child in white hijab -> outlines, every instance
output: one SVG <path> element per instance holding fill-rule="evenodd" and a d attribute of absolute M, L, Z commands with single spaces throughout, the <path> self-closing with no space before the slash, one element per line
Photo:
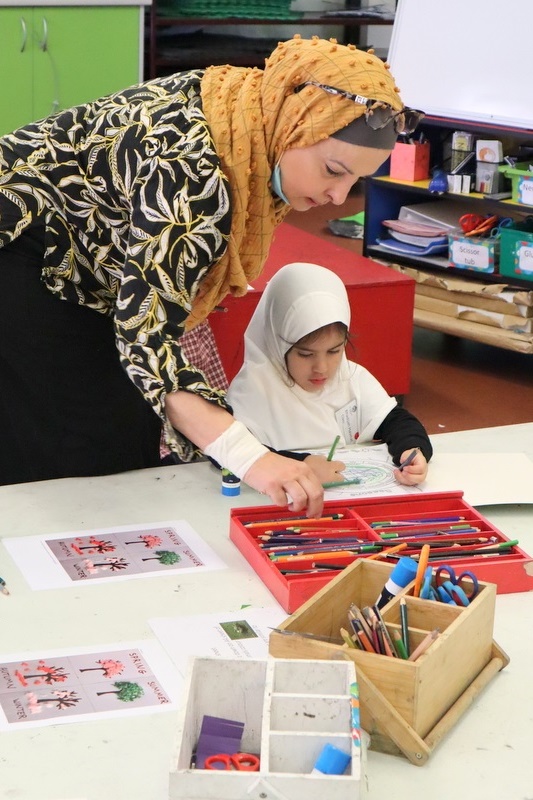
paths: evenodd
<path fill-rule="evenodd" d="M 268 283 L 245 333 L 245 350 L 243 366 L 229 387 L 228 399 L 236 419 L 244 423 L 260 441 L 275 451 L 304 450 L 330 446 L 338 435 L 344 444 L 379 440 L 386 443 L 396 465 L 404 461 L 414 448 L 419 449 L 410 465 L 394 472 L 398 481 L 405 484 L 417 484 L 425 479 L 432 448 L 424 427 L 414 416 L 399 406 L 367 369 L 346 358 L 345 350 L 350 322 L 350 307 L 345 287 L 338 275 L 323 267 L 308 263 L 292 263 L 281 268 Z M 342 469 L 340 462 L 327 462 L 325 457 L 283 452 L 297 458 L 305 459 L 323 481 L 332 480 L 331 469 Z"/>

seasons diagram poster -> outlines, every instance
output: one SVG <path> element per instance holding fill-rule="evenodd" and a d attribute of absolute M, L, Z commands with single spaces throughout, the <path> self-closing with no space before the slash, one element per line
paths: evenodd
<path fill-rule="evenodd" d="M 136 577 L 144 577 L 169 573 L 179 573 L 220 569 L 227 566 L 185 520 L 142 525 L 133 525 L 58 534 L 3 539 L 3 544 L 33 589 L 56 588 L 70 586 L 78 582 L 99 583 Z"/>
<path fill-rule="evenodd" d="M 0 730 L 90 720 L 103 716 L 112 717 L 174 709 L 176 705 L 176 689 L 181 684 L 174 667 L 158 643 L 146 641 L 131 644 L 123 643 L 109 647 L 72 649 L 37 653 L 0 656 Z"/>

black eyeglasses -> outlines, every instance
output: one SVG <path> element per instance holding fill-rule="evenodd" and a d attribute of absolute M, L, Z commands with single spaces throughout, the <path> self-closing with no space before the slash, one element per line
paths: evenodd
<path fill-rule="evenodd" d="M 367 125 L 374 130 L 379 130 L 392 123 L 396 133 L 408 135 L 413 133 L 421 120 L 426 115 L 422 111 L 406 107 L 398 111 L 388 104 L 381 101 L 375 100 L 327 85 L 311 81 L 307 81 L 295 87 L 294 92 L 297 93 L 301 91 L 307 86 L 314 86 L 323 90 L 330 94 L 342 96 L 356 103 L 366 106 L 364 117 Z"/>

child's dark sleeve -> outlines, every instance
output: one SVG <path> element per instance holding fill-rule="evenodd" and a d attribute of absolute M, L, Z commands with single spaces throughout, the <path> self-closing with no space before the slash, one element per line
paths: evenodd
<path fill-rule="evenodd" d="M 405 409 L 401 407 L 396 407 L 388 414 L 374 434 L 374 438 L 386 443 L 395 464 L 399 464 L 403 451 L 416 447 L 420 448 L 428 463 L 433 453 L 433 449 L 425 428 L 417 418 Z"/>
<path fill-rule="evenodd" d="M 276 453 L 282 456 L 296 460 L 303 461 L 311 454 L 307 452 L 304 453 L 287 450 L 277 450 L 267 445 L 268 449 L 272 452 Z"/>

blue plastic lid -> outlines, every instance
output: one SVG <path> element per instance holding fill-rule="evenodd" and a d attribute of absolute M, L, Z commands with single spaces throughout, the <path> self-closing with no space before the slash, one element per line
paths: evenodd
<path fill-rule="evenodd" d="M 350 755 L 331 744 L 326 744 L 322 750 L 313 768 L 324 774 L 335 775 L 343 775 L 351 759 Z"/>
<path fill-rule="evenodd" d="M 404 587 L 408 585 L 411 581 L 415 579 L 418 566 L 418 562 L 411 558 L 405 556 L 400 558 L 398 562 L 391 572 L 389 579 L 394 582 L 397 586 Z"/>

